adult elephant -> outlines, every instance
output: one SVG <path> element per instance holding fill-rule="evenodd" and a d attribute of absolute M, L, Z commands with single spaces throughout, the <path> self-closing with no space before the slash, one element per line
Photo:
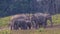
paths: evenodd
<path fill-rule="evenodd" d="M 19 15 L 15 15 L 11 18 L 10 27 L 11 25 L 11 30 L 14 29 L 16 30 L 20 28 L 23 29 L 27 29 L 27 28 L 31 29 L 31 22 L 29 17 L 27 16 L 29 15 L 23 14 L 17 14 Z"/>
<path fill-rule="evenodd" d="M 46 13 L 35 13 L 34 15 L 33 13 L 32 20 L 35 27 L 36 28 L 40 28 L 40 24 L 41 25 L 45 28 L 47 25 L 47 20 L 50 20 L 51 24 L 51 27 L 53 25 L 52 20 L 52 16 L 50 14 Z"/>

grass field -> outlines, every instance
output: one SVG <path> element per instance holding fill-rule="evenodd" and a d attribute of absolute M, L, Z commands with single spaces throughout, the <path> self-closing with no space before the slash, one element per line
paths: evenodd
<path fill-rule="evenodd" d="M 41 28 L 37 30 L 31 29 L 31 30 L 17 30 L 17 31 L 13 30 L 12 31 L 10 29 L 9 30 L 7 26 L 8 26 L 8 24 L 10 20 L 10 16 L 7 17 L 4 17 L 4 18 L 0 18 L 0 34 L 60 34 L 60 27 L 54 27 L 54 28 L 46 28 L 45 30 L 44 28 Z M 57 25 L 60 24 L 60 14 L 57 14 L 52 16 L 53 21 L 54 25 Z M 50 24 L 50 23 L 47 23 Z M 57 17 L 56 17 L 57 16 Z M 48 21 L 49 22 L 49 21 Z"/>

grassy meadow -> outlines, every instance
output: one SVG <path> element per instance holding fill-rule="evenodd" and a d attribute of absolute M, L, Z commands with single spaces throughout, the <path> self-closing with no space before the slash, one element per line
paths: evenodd
<path fill-rule="evenodd" d="M 13 30 L 11 31 L 8 27 L 8 26 L 11 16 L 6 17 L 0 18 L 0 34 L 60 34 L 60 27 L 49 28 L 43 29 L 45 28 L 41 28 L 37 30 L 32 29 L 30 30 L 16 30 L 18 31 Z M 53 25 L 57 25 L 60 24 L 60 14 L 57 14 L 52 16 Z M 49 24 L 50 24 L 49 20 L 48 23 Z"/>

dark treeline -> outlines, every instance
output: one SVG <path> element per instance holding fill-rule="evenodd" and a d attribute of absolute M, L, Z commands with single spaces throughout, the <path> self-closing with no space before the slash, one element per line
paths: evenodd
<path fill-rule="evenodd" d="M 60 0 L 0 0 L 0 17 L 8 16 L 17 14 L 22 13 L 29 13 L 42 12 L 48 12 L 52 14 L 60 13 L 60 9 L 59 11 L 60 7 Z"/>

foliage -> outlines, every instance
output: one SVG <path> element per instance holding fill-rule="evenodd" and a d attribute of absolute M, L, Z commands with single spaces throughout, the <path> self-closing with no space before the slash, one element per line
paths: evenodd
<path fill-rule="evenodd" d="M 59 2 L 60 0 L 57 1 L 57 0 L 53 0 L 53 1 L 52 0 L 42 0 L 37 2 L 37 0 L 0 0 L 0 18 L 1 16 L 9 16 L 9 15 L 19 14 L 19 13 L 35 13 L 35 12 L 46 12 L 48 10 L 49 13 L 60 13 L 59 7 L 60 8 L 60 5 Z M 55 5 L 54 3 L 56 3 Z M 58 7 L 56 8 L 56 7 Z M 57 6 L 58 5 L 58 6 Z M 58 9 L 58 10 L 57 9 Z M 57 11 L 56 11 L 57 10 Z"/>

